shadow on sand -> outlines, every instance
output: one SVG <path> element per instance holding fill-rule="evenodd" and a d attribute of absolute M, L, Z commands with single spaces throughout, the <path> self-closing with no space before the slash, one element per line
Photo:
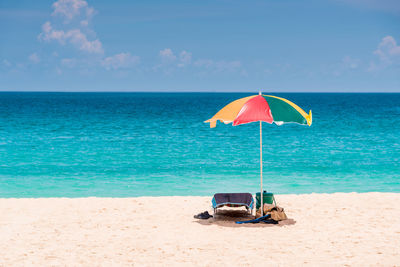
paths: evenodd
<path fill-rule="evenodd" d="M 286 225 L 293 225 L 297 222 L 293 219 L 289 219 L 281 221 L 277 224 L 269 224 L 261 222 L 253 224 L 254 223 L 238 224 L 234 223 L 237 221 L 244 221 L 254 219 L 255 217 L 254 215 L 250 215 L 247 211 L 243 210 L 221 209 L 217 211 L 219 212 L 213 216 L 215 217 L 204 220 L 199 219 L 194 222 L 204 225 L 216 225 L 226 227 L 278 227 Z"/>

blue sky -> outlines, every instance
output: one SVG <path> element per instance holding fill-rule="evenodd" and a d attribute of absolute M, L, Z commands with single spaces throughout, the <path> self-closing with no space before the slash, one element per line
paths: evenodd
<path fill-rule="evenodd" d="M 0 0 L 0 91 L 192 91 L 293 92 L 400 92 L 400 2 L 396 0 L 369 0 L 287 1 L 283 0 L 257 1 L 150 1 L 59 0 L 55 1 L 12 1 Z"/>

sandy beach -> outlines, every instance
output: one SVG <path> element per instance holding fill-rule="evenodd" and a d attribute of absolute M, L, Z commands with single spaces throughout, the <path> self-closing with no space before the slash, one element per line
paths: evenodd
<path fill-rule="evenodd" d="M 156 265 L 217 266 L 307 265 L 400 266 L 400 194 L 390 193 L 336 193 L 329 194 L 277 195 L 278 205 L 284 207 L 290 220 L 279 225 L 256 224 L 252 225 L 237 225 L 233 221 L 244 219 L 236 216 L 244 215 L 244 209 L 231 212 L 222 211 L 219 217 L 206 220 L 195 220 L 193 215 L 206 210 L 211 212 L 210 197 L 150 197 L 128 198 L 84 198 L 0 199 L 0 266 L 24 266 L 28 265 L 47 266 L 100 266 L 121 265 L 152 266 Z"/>

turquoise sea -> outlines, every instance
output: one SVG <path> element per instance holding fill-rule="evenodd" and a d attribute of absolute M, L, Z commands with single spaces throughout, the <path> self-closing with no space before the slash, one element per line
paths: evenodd
<path fill-rule="evenodd" d="M 0 93 L 0 197 L 75 197 L 98 196 L 124 197 L 133 196 L 194 195 L 210 195 L 217 192 L 259 192 L 259 131 L 257 123 L 234 127 L 219 123 L 213 130 L 204 122 L 230 101 L 249 95 L 240 93 Z M 264 184 L 266 190 L 281 194 L 292 193 L 366 192 L 371 191 L 400 192 L 400 94 L 280 93 L 276 95 L 290 99 L 306 111 L 312 109 L 314 124 L 310 127 L 294 124 L 280 126 L 263 124 L 263 144 Z"/>

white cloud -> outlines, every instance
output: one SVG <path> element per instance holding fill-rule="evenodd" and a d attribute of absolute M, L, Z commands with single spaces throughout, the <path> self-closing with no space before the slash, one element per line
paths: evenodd
<path fill-rule="evenodd" d="M 400 44 L 399 46 L 393 36 L 387 36 L 383 38 L 382 39 L 380 43 L 379 42 L 377 49 L 372 53 L 378 57 L 378 60 L 372 61 L 371 61 L 369 66 L 368 71 L 376 71 L 381 70 L 392 65 L 400 65 Z"/>
<path fill-rule="evenodd" d="M 107 57 L 102 60 L 101 65 L 104 67 L 108 70 L 112 69 L 117 70 L 115 69 L 129 68 L 134 66 L 140 63 L 140 59 L 138 56 L 134 56 L 129 53 L 121 53 L 113 56 Z"/>
<path fill-rule="evenodd" d="M 166 74 L 170 74 L 175 71 L 179 68 L 188 67 L 194 67 L 199 68 L 202 74 L 209 73 L 218 73 L 237 72 L 244 76 L 248 75 L 246 71 L 244 70 L 240 61 L 226 61 L 222 60 L 218 61 L 209 59 L 200 59 L 193 61 L 192 57 L 192 53 L 184 50 L 176 55 L 170 48 L 166 48 L 158 52 L 161 59 L 161 64 L 157 65 L 153 68 L 155 71 L 162 70 Z"/>
<path fill-rule="evenodd" d="M 166 49 L 160 51 L 159 54 L 161 58 L 164 63 L 170 63 L 175 61 L 176 59 L 176 57 L 170 48 L 166 48 Z"/>
<path fill-rule="evenodd" d="M 178 67 L 184 67 L 190 64 L 192 59 L 192 53 L 185 51 L 185 50 L 180 53 L 179 52 L 179 57 L 176 56 L 170 48 L 165 48 L 159 52 L 159 56 L 161 57 L 162 61 L 163 64 L 167 64 L 176 63 Z"/>
<path fill-rule="evenodd" d="M 343 68 L 348 69 L 355 69 L 359 67 L 360 60 L 353 58 L 349 56 L 345 56 L 342 60 L 342 64 Z"/>
<path fill-rule="evenodd" d="M 50 22 L 46 22 L 42 27 L 42 33 L 38 36 L 40 40 L 49 41 L 55 40 L 56 41 L 63 45 L 68 42 L 80 50 L 90 53 L 102 54 L 104 52 L 102 47 L 102 43 L 98 39 L 91 41 L 88 40 L 86 34 L 82 33 L 80 29 L 74 29 L 66 31 L 53 29 Z"/>
<path fill-rule="evenodd" d="M 187 66 L 191 64 L 192 57 L 192 53 L 185 51 L 181 51 L 178 56 L 174 54 L 174 53 L 170 48 L 166 48 L 160 51 L 159 50 L 159 55 L 161 58 L 161 64 L 158 65 L 153 68 L 155 70 L 161 70 L 166 74 L 170 74 L 175 71 L 177 67 L 182 68 Z"/>
<path fill-rule="evenodd" d="M 88 12 L 88 10 L 93 8 L 88 7 L 88 5 L 86 1 L 82 0 L 59 0 L 54 3 L 53 4 L 52 6 L 54 10 L 51 16 L 55 16 L 60 15 L 60 16 L 65 18 L 65 22 L 69 22 L 70 21 L 75 17 L 81 15 L 81 9 L 85 11 L 83 12 L 86 16 L 89 13 L 93 14 L 93 10 Z"/>
<path fill-rule="evenodd" d="M 38 53 L 34 53 L 30 55 L 29 58 L 29 59 L 32 63 L 36 64 L 40 62 L 40 57 L 36 54 Z"/>
<path fill-rule="evenodd" d="M 38 39 L 45 42 L 56 42 L 62 45 L 70 45 L 81 51 L 92 54 L 103 55 L 104 51 L 101 41 L 95 37 L 96 33 L 89 28 L 90 21 L 96 12 L 94 8 L 89 6 L 85 0 L 57 0 L 52 6 L 53 10 L 52 15 L 53 19 L 42 24 L 42 32 L 38 35 Z M 139 64 L 140 60 L 139 56 L 134 56 L 129 53 L 120 53 L 115 55 L 107 57 L 89 57 L 85 59 L 71 58 L 65 58 L 61 59 L 59 67 L 64 67 L 71 68 L 77 67 L 82 68 L 85 66 L 94 66 L 99 64 L 106 69 L 117 69 L 128 68 Z M 61 73 L 60 68 L 56 72 Z M 165 55 L 168 57 L 168 50 Z M 64 22 L 60 24 L 60 19 Z M 57 52 L 54 56 L 58 56 Z"/>
<path fill-rule="evenodd" d="M 89 41 L 84 33 L 82 33 L 79 29 L 75 29 L 67 32 L 65 36 L 70 42 L 81 50 L 86 51 L 90 53 L 103 53 L 103 50 L 101 42 L 97 39 L 92 41 Z"/>
<path fill-rule="evenodd" d="M 103 46 L 100 40 L 96 38 L 96 34 L 89 26 L 91 19 L 96 13 L 95 9 L 89 6 L 85 0 L 57 0 L 52 6 L 53 10 L 52 15 L 52 20 L 45 22 L 42 26 L 42 32 L 38 35 L 38 39 L 45 42 L 56 42 L 62 45 L 70 45 L 78 50 L 92 54 L 100 55 L 102 57 L 88 57 L 83 59 L 73 58 L 64 58 L 60 60 L 60 67 L 56 72 L 61 73 L 61 67 L 73 68 L 77 67 L 81 69 L 86 66 L 92 68 L 99 65 L 99 64 L 107 70 L 129 68 L 139 64 L 140 60 L 139 56 L 134 56 L 129 53 L 121 53 L 107 57 L 103 57 L 104 51 Z M 176 59 L 171 50 L 166 49 L 165 51 L 161 51 L 160 55 L 168 60 L 174 60 Z M 188 58 L 183 55 L 185 62 Z M 56 51 L 54 56 L 59 56 Z"/>
<path fill-rule="evenodd" d="M 59 0 L 52 4 L 53 10 L 52 17 L 60 17 L 64 19 L 64 23 L 66 24 L 73 21 L 77 23 L 73 23 L 79 27 L 69 28 L 65 25 L 59 29 L 55 29 L 50 21 L 45 22 L 42 26 L 42 32 L 38 35 L 39 40 L 48 41 L 57 41 L 64 46 L 67 43 L 71 44 L 79 50 L 95 54 L 102 54 L 103 52 L 102 44 L 99 39 L 88 38 L 87 33 L 96 34 L 88 29 L 87 28 L 90 20 L 96 11 L 91 7 L 89 7 L 87 2 L 83 0 Z"/>
<path fill-rule="evenodd" d="M 87 7 L 86 10 L 86 15 L 87 19 L 91 19 L 95 14 L 96 13 L 95 9 L 91 7 Z"/>
<path fill-rule="evenodd" d="M 374 54 L 379 56 L 380 60 L 386 63 L 392 64 L 395 61 L 400 60 L 400 45 L 397 45 L 397 43 L 395 39 L 391 36 L 385 36 L 379 44 L 377 50 L 374 51 Z"/>
<path fill-rule="evenodd" d="M 179 56 L 179 60 L 180 62 L 178 63 L 178 67 L 184 67 L 190 64 L 192 59 L 192 53 L 186 51 L 182 51 Z"/>
<path fill-rule="evenodd" d="M 42 32 L 38 35 L 39 40 L 49 41 L 54 40 L 56 40 L 63 44 L 65 44 L 65 32 L 61 30 L 54 30 L 52 27 L 50 22 L 48 21 L 42 25 Z"/>

